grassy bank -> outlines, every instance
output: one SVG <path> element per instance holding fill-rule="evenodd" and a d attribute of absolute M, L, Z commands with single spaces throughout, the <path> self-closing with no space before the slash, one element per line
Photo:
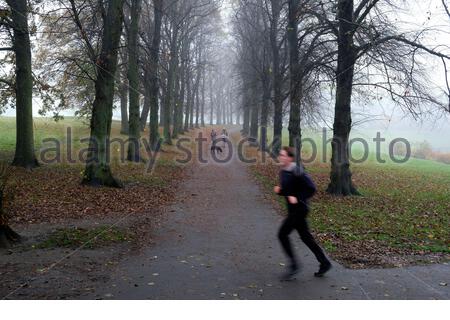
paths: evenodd
<path fill-rule="evenodd" d="M 115 215 L 126 215 L 145 212 L 153 212 L 159 207 L 170 201 L 175 189 L 176 185 L 183 175 L 183 168 L 174 161 L 178 156 L 178 151 L 173 147 L 165 146 L 159 155 L 154 171 L 148 171 L 146 163 L 134 164 L 120 161 L 122 152 L 117 145 L 113 145 L 111 166 L 114 174 L 126 184 L 124 189 L 94 188 L 80 185 L 85 163 L 77 156 L 81 150 L 88 147 L 88 143 L 80 140 L 89 137 L 89 127 L 87 123 L 74 118 L 68 118 L 56 123 L 52 119 L 38 118 L 34 120 L 36 153 L 41 161 L 41 152 L 46 148 L 56 147 L 54 142 L 44 143 L 45 139 L 55 139 L 59 141 L 61 146 L 61 161 L 50 164 L 44 164 L 40 167 L 30 172 L 19 168 L 11 168 L 14 172 L 7 190 L 6 208 L 12 222 L 19 223 L 59 222 L 69 219 L 79 219 Z M 14 152 L 15 140 L 15 118 L 0 117 L 0 154 L 3 159 L 10 161 Z M 127 137 L 120 134 L 120 122 L 113 122 L 112 131 L 112 138 L 120 138 L 126 141 Z M 68 140 L 72 145 L 70 151 L 74 163 L 68 163 Z M 56 152 L 46 152 L 45 157 L 50 160 L 56 156 Z M 70 128 L 70 136 L 66 135 Z M 143 137 L 149 134 L 145 131 Z M 146 154 L 142 149 L 144 159 Z"/>
<path fill-rule="evenodd" d="M 450 258 L 450 165 L 425 160 L 411 159 L 402 165 L 388 160 L 384 163 L 377 162 L 373 151 L 366 162 L 352 165 L 353 178 L 358 189 L 363 195 L 359 197 L 340 198 L 328 195 L 325 191 L 329 182 L 330 165 L 328 160 L 323 163 L 321 151 L 318 155 L 320 160 L 308 164 L 307 168 L 317 183 L 320 192 L 314 198 L 310 217 L 312 226 L 323 245 L 334 258 L 351 267 L 380 266 L 394 266 L 408 264 L 444 261 Z M 259 164 L 250 169 L 269 195 L 283 207 L 283 200 L 271 194 L 274 185 L 278 184 L 278 168 L 274 163 Z M 308 135 L 321 147 L 321 136 Z M 311 150 L 306 147 L 304 151 L 304 157 L 311 156 Z M 252 153 L 258 152 L 253 148 Z"/>

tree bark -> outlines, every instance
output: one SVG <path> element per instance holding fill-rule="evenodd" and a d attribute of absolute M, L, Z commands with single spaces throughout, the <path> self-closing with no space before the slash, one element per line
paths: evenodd
<path fill-rule="evenodd" d="M 144 98 L 144 103 L 140 118 L 140 127 L 141 131 L 145 131 L 151 107 L 151 98 L 150 87 L 148 84 L 151 78 L 150 73 L 151 72 L 148 67 L 149 66 L 146 66 L 144 72 L 144 78 L 145 83 L 143 87 L 145 95 Z"/>
<path fill-rule="evenodd" d="M 195 104 L 196 105 L 195 108 L 195 128 L 199 128 L 200 116 L 200 96 L 199 87 L 197 88 L 195 96 L 196 96 L 195 101 L 196 101 Z"/>
<path fill-rule="evenodd" d="M 189 66 L 187 66 L 186 73 L 186 89 L 187 99 L 185 109 L 184 129 L 184 132 L 188 132 L 189 128 L 190 111 L 192 92 L 191 87 L 192 82 L 191 79 L 192 75 Z"/>
<path fill-rule="evenodd" d="M 121 115 L 121 134 L 128 135 L 129 131 L 128 109 L 128 81 L 125 79 L 123 79 L 120 85 L 119 93 L 120 97 Z"/>
<path fill-rule="evenodd" d="M 13 46 L 16 58 L 16 82 L 15 86 L 16 106 L 16 147 L 13 165 L 30 169 L 39 165 L 35 155 L 34 144 L 33 116 L 32 103 L 33 86 L 31 45 L 28 24 L 28 12 L 26 0 L 6 0 L 12 10 Z"/>
<path fill-rule="evenodd" d="M 289 62 L 290 78 L 290 107 L 289 130 L 289 146 L 297 148 L 296 149 L 297 164 L 300 162 L 301 150 L 301 138 L 302 134 L 301 129 L 301 89 L 299 78 L 300 74 L 298 46 L 298 20 L 299 0 L 289 0 L 289 7 L 288 30 L 287 34 L 290 60 Z"/>
<path fill-rule="evenodd" d="M 259 122 L 259 103 L 257 102 L 255 88 L 252 88 L 252 97 L 251 101 L 252 101 L 251 105 L 250 134 L 250 138 L 254 139 L 255 142 L 252 143 L 252 145 L 256 146 L 259 144 L 256 142 L 258 138 Z"/>
<path fill-rule="evenodd" d="M 354 5 L 353 0 L 339 0 L 338 5 L 338 18 L 339 24 L 338 47 L 338 57 L 336 93 L 334 132 L 332 147 L 332 159 L 331 180 L 326 192 L 336 195 L 346 196 L 359 194 L 352 182 L 351 175 L 349 157 L 349 137 L 352 123 L 351 114 L 351 101 L 354 72 L 354 66 L 356 59 L 356 53 L 353 44 L 353 11 Z"/>
<path fill-rule="evenodd" d="M 181 87 L 179 97 L 179 105 L 180 103 L 179 113 L 177 118 L 177 122 L 176 126 L 179 134 L 183 134 L 185 130 L 183 121 L 184 119 L 183 115 L 185 114 L 186 110 L 187 101 L 186 96 L 186 87 L 188 79 L 187 68 L 188 68 L 187 64 L 188 58 L 188 48 L 187 41 L 185 41 L 182 51 L 181 77 L 180 82 Z"/>
<path fill-rule="evenodd" d="M 172 124 L 172 106 L 174 98 L 174 87 L 176 74 L 176 69 L 178 65 L 178 35 L 179 31 L 177 25 L 173 25 L 173 30 L 170 47 L 170 58 L 168 75 L 166 91 L 164 105 L 164 143 L 170 145 L 172 144 L 171 126 Z"/>
<path fill-rule="evenodd" d="M 212 126 L 214 123 L 214 99 L 213 82 L 213 78 L 214 77 L 210 76 L 209 81 L 209 88 L 210 106 L 210 125 Z"/>
<path fill-rule="evenodd" d="M 192 85 L 193 85 L 191 96 L 189 107 L 189 116 L 190 114 L 189 121 L 189 129 L 193 129 L 194 127 L 194 110 L 195 100 L 196 90 L 197 84 L 196 86 L 196 81 L 193 81 Z"/>
<path fill-rule="evenodd" d="M 154 0 L 154 30 L 150 55 L 150 62 L 151 72 L 149 73 L 150 101 L 150 135 L 149 140 L 152 151 L 159 149 L 160 142 L 159 125 L 159 64 L 160 54 L 161 34 L 163 10 L 163 0 Z"/>
<path fill-rule="evenodd" d="M 228 110 L 229 112 L 229 124 L 232 125 L 233 125 L 233 109 L 232 96 L 232 92 L 230 88 L 229 93 L 229 102 L 228 100 L 229 106 Z"/>
<path fill-rule="evenodd" d="M 180 134 L 179 128 L 180 116 L 182 117 L 183 105 L 181 99 L 181 92 L 180 94 L 181 86 L 181 80 L 182 76 L 179 71 L 177 73 L 176 71 L 174 94 L 174 102 L 173 123 L 173 131 L 172 135 L 173 139 L 177 139 L 179 134 Z M 177 69 L 179 70 L 180 68 L 178 65 Z"/>
<path fill-rule="evenodd" d="M 243 127 L 242 132 L 243 136 L 248 136 L 250 132 L 250 107 L 249 90 L 247 89 L 246 88 L 243 94 L 243 103 L 242 107 L 243 109 Z"/>
<path fill-rule="evenodd" d="M 123 4 L 124 0 L 109 0 L 108 5 L 107 14 L 104 20 L 104 25 L 102 37 L 102 48 L 101 53 L 97 61 L 97 79 L 95 83 L 96 96 L 93 105 L 91 124 L 91 136 L 87 162 L 83 180 L 84 184 L 99 186 L 122 187 L 122 183 L 113 177 L 110 166 L 110 153 L 109 144 L 111 128 L 114 91 L 114 76 L 116 72 L 118 51 L 122 31 L 123 17 Z"/>
<path fill-rule="evenodd" d="M 280 67 L 280 53 L 278 39 L 277 39 L 281 9 L 281 5 L 280 0 L 271 0 L 272 8 L 272 12 L 271 35 L 270 34 L 272 53 L 273 86 L 274 98 L 274 126 L 272 148 L 272 153 L 277 156 L 281 150 L 283 125 L 282 120 L 283 105 L 282 90 L 282 79 Z"/>
<path fill-rule="evenodd" d="M 242 110 L 238 109 L 236 111 L 236 125 L 240 126 L 241 124 L 241 111 Z"/>
<path fill-rule="evenodd" d="M 140 119 L 140 95 L 139 80 L 138 57 L 138 39 L 139 25 L 141 6 L 141 0 L 132 0 L 131 11 L 131 22 L 128 37 L 128 69 L 129 91 L 129 139 L 127 160 L 131 162 L 140 162 L 140 134 L 141 130 Z"/>
<path fill-rule="evenodd" d="M 201 62 L 202 56 L 202 50 L 203 49 L 199 48 L 198 59 L 197 64 L 198 62 L 197 76 L 195 86 L 195 128 L 199 128 L 200 114 L 200 84 L 202 72 Z"/>
<path fill-rule="evenodd" d="M 206 75 L 206 71 L 207 70 L 203 69 L 202 78 L 202 87 L 201 91 L 202 95 L 201 100 L 201 127 L 205 127 L 205 94 L 206 96 L 205 89 L 205 84 L 206 78 L 205 80 Z"/>
<path fill-rule="evenodd" d="M 263 91 L 261 111 L 261 120 L 260 133 L 261 131 L 260 140 L 260 150 L 265 151 L 263 152 L 268 151 L 267 148 L 267 135 L 268 117 L 269 113 L 270 93 L 270 79 L 268 74 L 265 74 L 262 81 Z"/>
<path fill-rule="evenodd" d="M 222 88 L 217 88 L 218 90 L 218 92 L 216 92 L 216 125 L 222 125 L 222 114 L 221 110 L 222 106 Z"/>
<path fill-rule="evenodd" d="M 226 112 L 226 103 L 224 93 L 222 90 L 221 95 L 221 103 L 222 109 L 221 107 L 222 113 L 222 120 L 224 125 L 228 124 L 227 123 Z"/>

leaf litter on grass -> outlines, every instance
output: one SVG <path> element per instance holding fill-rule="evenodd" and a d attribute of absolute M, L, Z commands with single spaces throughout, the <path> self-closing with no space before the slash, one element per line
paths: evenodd
<path fill-rule="evenodd" d="M 325 191 L 329 182 L 329 166 L 321 163 L 310 165 L 307 169 L 312 175 L 318 187 L 318 192 L 312 202 L 310 217 L 312 228 L 316 236 L 333 258 L 349 267 L 355 268 L 400 266 L 421 263 L 433 263 L 447 261 L 450 257 L 450 188 L 448 184 L 448 177 L 439 177 L 434 173 L 424 173 L 417 171 L 371 165 L 353 166 L 354 181 L 358 188 L 363 193 L 363 197 L 348 197 L 342 198 L 329 195 Z M 278 167 L 274 164 L 264 164 L 258 163 L 249 168 L 258 182 L 262 185 L 268 199 L 271 199 L 278 209 L 284 211 L 284 199 L 273 195 L 273 186 L 278 184 Z"/>

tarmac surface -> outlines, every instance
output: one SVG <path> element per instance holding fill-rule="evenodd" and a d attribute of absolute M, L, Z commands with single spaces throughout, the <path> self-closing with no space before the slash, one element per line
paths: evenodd
<path fill-rule="evenodd" d="M 138 255 L 129 257 L 121 262 L 108 283 L 96 290 L 93 294 L 80 298 L 91 299 L 165 299 L 173 300 L 248 299 L 289 300 L 298 299 L 450 299 L 450 266 L 447 264 L 391 269 L 349 270 L 335 262 L 331 271 L 324 278 L 316 278 L 312 275 L 318 270 L 318 263 L 296 234 L 290 235 L 302 264 L 302 270 L 295 281 L 280 282 L 279 277 L 286 269 L 287 261 L 278 242 L 277 232 L 283 218 L 277 213 L 269 202 L 263 199 L 263 194 L 249 174 L 245 165 L 237 160 L 225 165 L 211 164 L 194 166 L 188 178 L 181 183 L 179 197 L 171 207 L 167 208 L 167 217 L 154 235 L 156 244 L 145 249 Z"/>

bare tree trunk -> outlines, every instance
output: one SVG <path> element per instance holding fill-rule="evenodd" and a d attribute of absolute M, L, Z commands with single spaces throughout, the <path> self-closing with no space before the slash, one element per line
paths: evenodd
<path fill-rule="evenodd" d="M 250 133 L 250 107 L 249 90 L 247 89 L 246 88 L 243 94 L 243 107 L 242 105 L 243 111 L 243 127 L 242 134 L 247 137 Z"/>
<path fill-rule="evenodd" d="M 195 106 L 196 111 L 195 120 L 195 128 L 199 128 L 200 118 L 200 95 L 199 88 L 196 92 L 195 96 L 196 96 L 195 100 L 196 102 L 195 101 L 196 108 Z"/>
<path fill-rule="evenodd" d="M 298 40 L 298 20 L 299 0 L 289 0 L 288 40 L 290 60 L 289 62 L 290 78 L 290 107 L 289 130 L 289 145 L 292 147 L 296 147 L 297 151 L 297 162 L 300 162 L 301 146 L 301 94 L 299 84 L 301 83 L 298 78 L 300 74 L 299 65 Z"/>
<path fill-rule="evenodd" d="M 207 70 L 203 69 L 202 80 L 202 84 L 201 95 L 202 93 L 201 102 L 201 127 L 205 127 L 205 97 L 206 96 L 205 89 L 205 84 L 206 78 L 205 80 L 206 75 L 206 71 Z"/>
<path fill-rule="evenodd" d="M 252 97 L 251 101 L 252 101 L 251 107 L 250 132 L 250 137 L 255 140 L 253 144 L 255 146 L 259 145 L 256 141 L 257 141 L 258 137 L 259 123 L 259 106 L 258 99 L 256 99 L 256 88 L 252 88 Z"/>
<path fill-rule="evenodd" d="M 126 79 L 122 79 L 119 90 L 121 111 L 121 134 L 128 135 L 129 130 L 128 109 L 128 82 Z"/>
<path fill-rule="evenodd" d="M 150 55 L 150 62 L 151 72 L 149 73 L 150 101 L 150 145 L 153 151 L 158 149 L 161 142 L 160 140 L 159 127 L 159 66 L 161 37 L 161 33 L 163 10 L 163 0 L 154 0 L 154 23 L 152 45 Z"/>
<path fill-rule="evenodd" d="M 184 132 L 183 119 L 184 110 L 186 102 L 185 100 L 186 86 L 186 79 L 185 66 L 182 66 L 182 72 L 180 82 L 180 87 L 181 85 L 179 96 L 179 113 L 177 117 L 177 121 L 176 125 L 178 133 L 179 134 L 183 134 Z"/>
<path fill-rule="evenodd" d="M 263 88 L 262 104 L 261 113 L 261 125 L 260 129 L 261 133 L 260 138 L 260 149 L 263 151 L 267 151 L 267 136 L 268 116 L 269 112 L 270 94 L 270 82 L 269 75 L 265 73 L 262 84 Z"/>
<path fill-rule="evenodd" d="M 189 67 L 187 67 L 186 74 L 187 75 L 186 80 L 187 99 L 186 104 L 185 111 L 185 115 L 184 130 L 186 133 L 189 129 L 190 110 L 192 94 L 191 85 L 192 84 L 191 79 L 192 76 L 191 71 Z"/>
<path fill-rule="evenodd" d="M 83 184 L 96 185 L 101 185 L 113 187 L 119 187 L 123 184 L 113 177 L 110 166 L 110 153 L 109 144 L 111 128 L 114 91 L 114 76 L 116 72 L 118 51 L 122 31 L 123 17 L 123 4 L 124 0 L 109 0 L 108 5 L 107 14 L 104 20 L 104 25 L 102 39 L 102 48 L 97 67 L 97 79 L 95 83 L 96 94 L 93 106 L 91 122 L 91 136 L 87 162 L 83 180 Z"/>
<path fill-rule="evenodd" d="M 210 76 L 209 83 L 209 87 L 210 105 L 210 125 L 212 126 L 214 123 L 214 99 L 213 84 L 213 80 L 212 76 Z"/>
<path fill-rule="evenodd" d="M 193 129 L 194 127 L 194 110 L 195 98 L 197 84 L 196 86 L 196 81 L 195 80 L 192 84 L 193 86 L 191 94 L 191 96 L 189 108 L 189 112 L 190 116 L 189 121 L 189 129 Z"/>
<path fill-rule="evenodd" d="M 138 60 L 138 39 L 139 25 L 141 6 L 141 0 L 132 0 L 131 11 L 131 21 L 128 39 L 128 66 L 129 94 L 129 139 L 127 160 L 133 162 L 140 162 L 140 134 L 141 130 L 140 117 L 140 100 Z"/>
<path fill-rule="evenodd" d="M 231 90 L 230 89 L 229 104 L 229 124 L 232 125 L 233 125 L 233 112 L 234 114 L 233 110 L 233 106 L 231 94 Z"/>
<path fill-rule="evenodd" d="M 240 126 L 241 124 L 241 110 L 237 109 L 236 112 L 236 125 Z"/>
<path fill-rule="evenodd" d="M 274 90 L 274 130 L 272 148 L 272 154 L 277 155 L 281 151 L 283 125 L 282 120 L 283 105 L 282 90 L 282 79 L 280 67 L 280 49 L 277 37 L 278 34 L 279 22 L 281 11 L 281 5 L 280 0 L 271 0 L 272 8 L 272 12 L 271 35 L 270 34 L 272 53 L 273 84 Z"/>
<path fill-rule="evenodd" d="M 222 123 L 221 117 L 222 111 L 221 113 L 222 103 L 222 93 L 220 88 L 216 88 L 220 91 L 216 92 L 217 96 L 216 97 L 216 125 L 221 125 Z"/>
<path fill-rule="evenodd" d="M 185 131 L 183 120 L 184 120 L 183 116 L 187 110 L 186 108 L 187 102 L 186 95 L 186 89 L 188 78 L 187 67 L 188 69 L 187 63 L 189 54 L 187 41 L 183 44 L 182 54 L 181 77 L 181 87 L 179 99 L 180 109 L 178 117 L 177 128 L 179 134 L 183 134 Z M 187 95 L 189 95 L 188 91 Z"/>
<path fill-rule="evenodd" d="M 14 33 L 13 40 L 13 45 L 15 53 L 16 67 L 16 84 L 15 88 L 16 106 L 16 147 L 13 165 L 30 169 L 39 165 L 35 155 L 32 104 L 33 77 L 32 76 L 32 62 L 31 47 L 28 24 L 28 9 L 26 0 L 7 0 L 8 5 L 12 8 L 12 25 Z"/>
<path fill-rule="evenodd" d="M 173 131 L 172 135 L 173 139 L 177 139 L 180 133 L 179 128 L 180 116 L 182 120 L 182 118 L 183 106 L 180 95 L 182 76 L 179 71 L 175 73 L 177 74 L 176 75 L 174 93 L 174 103 L 173 124 Z M 178 65 L 177 70 L 181 69 Z"/>
<path fill-rule="evenodd" d="M 194 114 L 195 96 L 195 92 L 193 89 L 190 105 L 190 112 L 189 110 L 190 115 L 189 124 L 189 128 L 190 130 L 194 128 Z"/>
<path fill-rule="evenodd" d="M 353 43 L 353 9 L 354 7 L 353 0 L 339 0 L 338 5 L 339 37 L 338 35 L 338 57 L 336 97 L 335 113 L 334 132 L 332 147 L 332 158 L 331 181 L 326 192 L 336 195 L 346 196 L 359 194 L 352 182 L 349 158 L 349 137 L 352 123 L 351 114 L 351 101 L 354 72 L 354 66 L 356 59 L 356 54 Z"/>
<path fill-rule="evenodd" d="M 146 126 L 151 107 L 151 96 L 149 83 L 151 76 L 149 75 L 150 71 L 148 67 L 149 66 L 146 66 L 144 72 L 144 80 L 145 82 L 143 88 L 145 93 L 144 100 L 144 105 L 141 113 L 140 120 L 140 125 L 141 131 L 144 131 Z"/>
<path fill-rule="evenodd" d="M 167 81 L 167 85 L 164 104 L 164 143 L 171 145 L 172 143 L 171 135 L 172 113 L 172 106 L 174 98 L 174 89 L 175 77 L 176 69 L 178 65 L 178 32 L 179 34 L 178 26 L 173 26 L 173 31 L 170 48 L 170 58 L 168 76 Z"/>
<path fill-rule="evenodd" d="M 227 107 L 224 94 L 223 91 L 221 97 L 222 114 L 223 123 L 225 126 L 227 121 L 226 114 L 226 107 Z"/>
<path fill-rule="evenodd" d="M 195 87 L 195 107 L 196 111 L 195 118 L 195 128 L 199 128 L 200 114 L 200 84 L 202 72 L 201 62 L 202 60 L 202 50 L 203 49 L 199 48 L 198 59 L 198 64 L 197 77 Z"/>

